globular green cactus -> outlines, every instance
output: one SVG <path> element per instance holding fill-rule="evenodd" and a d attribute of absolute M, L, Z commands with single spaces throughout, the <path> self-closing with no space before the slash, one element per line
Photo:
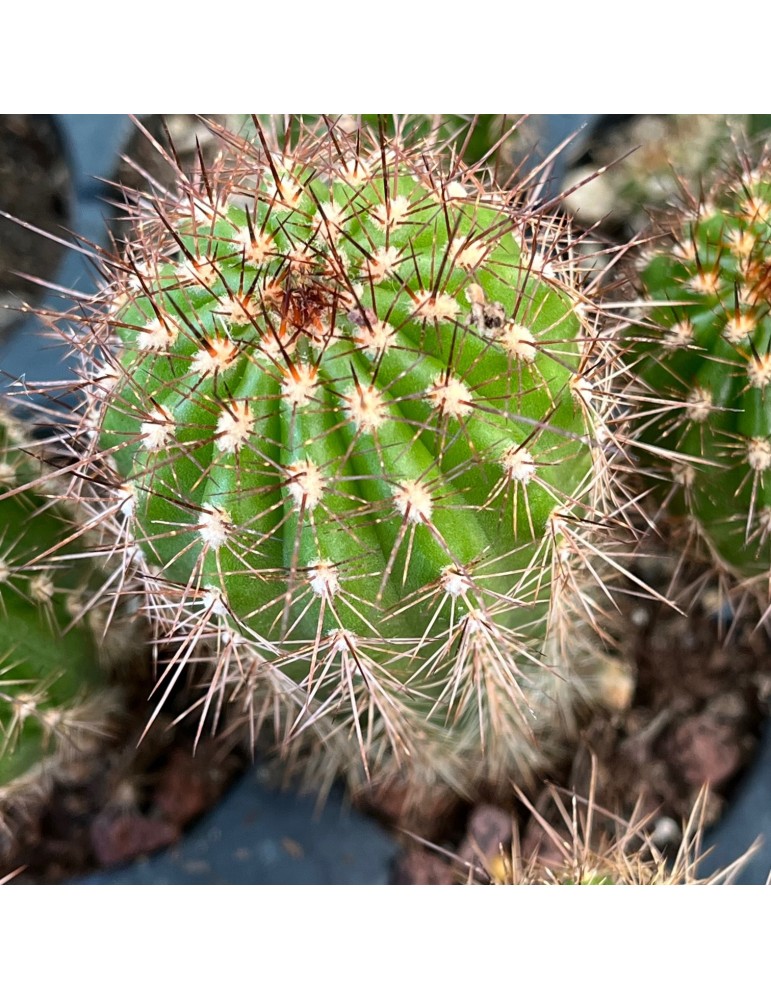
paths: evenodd
<path fill-rule="evenodd" d="M 765 155 L 753 170 L 747 158 L 732 173 L 721 176 L 707 196 L 694 197 L 672 221 L 672 236 L 647 254 L 642 274 L 645 297 L 650 300 L 645 326 L 636 328 L 637 373 L 646 386 L 638 437 L 666 469 L 658 496 L 672 515 L 687 517 L 720 565 L 746 580 L 767 580 L 771 563 L 771 387 L 771 162 Z"/>
<path fill-rule="evenodd" d="M 195 182 L 180 176 L 180 193 L 145 204 L 125 258 L 110 263 L 111 282 L 96 301 L 82 338 L 92 468 L 114 478 L 110 506 L 124 518 L 127 561 L 144 588 L 160 641 L 172 643 L 161 682 L 165 687 L 210 655 L 217 667 L 201 702 L 205 712 L 227 699 L 245 706 L 255 727 L 268 719 L 286 747 L 315 740 L 326 774 L 347 773 L 352 782 L 402 776 L 417 786 L 442 781 L 465 794 L 479 781 L 523 780 L 561 751 L 581 700 L 589 694 L 601 655 L 586 656 L 590 620 L 601 630 L 597 599 L 575 585 L 592 555 L 591 535 L 611 494 L 604 444 L 612 370 L 608 343 L 596 332 L 594 302 L 581 286 L 579 255 L 565 223 L 526 206 L 524 192 L 495 190 L 432 147 L 334 127 L 303 131 L 295 145 L 274 146 L 257 121 L 258 142 L 225 135 L 230 153 Z"/>
<path fill-rule="evenodd" d="M 104 743 L 117 699 L 107 689 L 107 678 L 99 663 L 100 636 L 89 613 L 94 577 L 101 580 L 93 559 L 74 537 L 73 512 L 62 502 L 46 497 L 44 469 L 34 455 L 39 448 L 6 413 L 0 414 L 0 858 L 13 847 L 12 820 L 18 820 L 25 801 L 44 800 L 51 777 L 66 763 L 76 760 Z"/>

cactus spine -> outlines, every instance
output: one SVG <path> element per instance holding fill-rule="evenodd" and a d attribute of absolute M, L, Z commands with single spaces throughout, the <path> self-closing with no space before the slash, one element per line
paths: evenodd
<path fill-rule="evenodd" d="M 480 781 L 524 780 L 559 752 L 597 663 L 583 651 L 598 605 L 574 583 L 589 562 L 591 525 L 600 520 L 611 489 L 603 449 L 612 368 L 606 343 L 595 332 L 592 301 L 581 289 L 576 250 L 564 223 L 526 208 L 522 191 L 505 194 L 455 164 L 443 171 L 434 149 L 336 129 L 305 131 L 292 148 L 274 146 L 259 127 L 258 143 L 225 135 L 231 153 L 195 183 L 180 176 L 181 194 L 155 201 L 94 309 L 82 338 L 90 409 L 83 426 L 92 445 L 91 468 L 117 473 L 111 505 L 125 520 L 127 563 L 141 582 L 161 640 L 173 643 L 162 682 L 168 686 L 206 655 L 218 663 L 202 711 L 217 714 L 225 698 L 245 705 L 255 727 L 270 719 L 282 743 L 301 747 L 304 736 L 322 747 L 325 774 L 345 772 L 353 783 L 402 775 L 417 787 L 440 781 L 466 794 Z"/>
<path fill-rule="evenodd" d="M 771 563 L 771 352 L 771 320 L 769 314 L 771 164 L 766 153 L 754 170 L 746 158 L 731 175 L 720 176 L 707 197 L 695 198 L 673 219 L 671 240 L 648 257 L 641 275 L 646 296 L 652 303 L 646 328 L 637 328 L 638 373 L 646 385 L 648 400 L 643 409 L 640 438 L 668 463 L 660 493 L 672 514 L 686 516 L 719 564 L 745 580 L 768 580 Z"/>

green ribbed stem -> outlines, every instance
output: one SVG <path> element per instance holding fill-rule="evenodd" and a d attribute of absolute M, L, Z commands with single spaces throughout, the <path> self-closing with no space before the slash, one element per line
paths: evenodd
<path fill-rule="evenodd" d="M 94 565 L 84 557 L 83 543 L 64 544 L 74 528 L 65 505 L 52 502 L 31 488 L 23 493 L 0 499 L 0 787 L 24 776 L 29 770 L 73 749 L 78 743 L 78 718 L 86 724 L 81 710 L 86 698 L 104 687 L 105 678 L 99 667 L 97 644 L 91 628 L 83 614 Z M 4 418 L 0 422 L 0 495 L 34 480 L 42 468 L 20 448 L 20 429 Z M 91 719 L 90 732 L 98 729 L 99 719 Z"/>
<path fill-rule="evenodd" d="M 691 516 L 718 558 L 745 578 L 768 573 L 771 562 L 771 320 L 769 316 L 769 274 L 771 270 L 770 170 L 766 160 L 755 174 L 721 182 L 705 206 L 678 221 L 674 246 L 658 250 L 642 272 L 646 295 L 659 304 L 649 313 L 656 330 L 637 330 L 646 340 L 635 347 L 641 358 L 637 370 L 652 391 L 642 437 L 645 442 L 671 451 L 675 486 L 660 489 L 670 495 L 670 510 Z"/>
<path fill-rule="evenodd" d="M 323 629 L 342 627 L 384 636 L 419 636 L 426 626 L 426 602 L 411 599 L 437 586 L 450 567 L 465 573 L 485 566 L 487 589 L 508 597 L 530 575 L 521 594 L 531 600 L 549 576 L 528 568 L 557 508 L 574 505 L 592 466 L 584 402 L 576 388 L 580 325 L 573 295 L 535 274 L 531 260 L 523 255 L 506 214 L 466 194 L 448 198 L 407 173 L 383 183 L 305 182 L 306 171 L 285 174 L 287 208 L 264 177 L 257 205 L 247 214 L 233 194 L 215 222 L 174 219 L 191 262 L 181 283 L 179 265 L 165 264 L 119 313 L 125 371 L 105 418 L 103 440 L 136 493 L 135 513 L 146 554 L 171 578 L 220 592 L 235 619 L 268 641 L 311 639 L 319 632 L 318 611 L 306 614 L 310 581 L 319 566 L 333 566 L 335 578 L 324 609 Z M 201 374 L 215 349 L 235 357 L 214 374 Z M 448 601 L 431 627 L 440 636 L 456 612 Z M 511 608 L 508 627 L 531 624 L 535 614 Z M 528 328 L 534 347 L 517 346 L 515 324 Z M 159 321 L 171 331 L 153 340 Z M 233 323 L 234 307 L 247 313 Z M 414 606 L 391 615 L 401 602 Z"/>

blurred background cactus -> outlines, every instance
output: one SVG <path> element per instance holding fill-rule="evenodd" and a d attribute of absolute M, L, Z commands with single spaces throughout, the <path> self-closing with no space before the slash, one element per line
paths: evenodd
<path fill-rule="evenodd" d="M 652 216 L 677 203 L 681 199 L 683 185 L 697 193 L 701 178 L 707 178 L 725 162 L 735 141 L 740 138 L 753 139 L 763 134 L 771 123 L 769 116 L 761 115 L 650 114 L 604 116 L 579 161 L 572 165 L 564 179 L 565 205 L 578 224 L 586 228 L 595 227 L 619 240 L 632 240 L 648 229 Z"/>
<path fill-rule="evenodd" d="M 119 698 L 109 687 L 107 674 L 100 661 L 101 628 L 91 604 L 105 578 L 80 534 L 75 511 L 63 501 L 51 499 L 42 480 L 38 489 L 33 485 L 45 475 L 45 467 L 34 457 L 41 446 L 27 437 L 5 410 L 0 419 L 0 572 L 0 859 L 13 849 L 13 824 L 24 819 L 25 808 L 46 799 L 52 778 L 63 769 L 96 754 L 107 744 Z"/>
<path fill-rule="evenodd" d="M 643 325 L 635 327 L 637 361 L 635 370 L 645 385 L 646 398 L 635 431 L 659 467 L 658 499 L 667 514 L 686 518 L 689 530 L 695 531 L 718 564 L 744 579 L 759 581 L 766 592 L 771 562 L 771 429 L 768 391 L 771 380 L 771 322 L 768 314 L 771 163 L 766 152 L 758 157 L 735 152 L 735 167 L 717 170 L 714 181 L 688 195 L 683 207 L 667 217 L 665 235 L 644 254 L 641 275 L 645 297 L 651 301 Z"/>

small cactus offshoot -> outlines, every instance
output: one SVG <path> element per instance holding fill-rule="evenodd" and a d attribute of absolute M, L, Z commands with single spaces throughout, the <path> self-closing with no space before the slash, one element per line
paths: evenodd
<path fill-rule="evenodd" d="M 7 839 L 11 814 L 18 816 L 21 802 L 45 796 L 48 780 L 61 764 L 93 749 L 95 742 L 104 740 L 115 699 L 107 693 L 106 677 L 99 663 L 99 639 L 89 615 L 89 603 L 93 598 L 94 562 L 73 537 L 72 510 L 29 487 L 41 478 L 41 464 L 32 456 L 37 448 L 7 414 L 0 414 L 0 858 L 13 843 Z"/>
<path fill-rule="evenodd" d="M 559 753 L 603 656 L 586 650 L 602 623 L 592 538 L 611 500 L 605 445 L 613 365 L 589 289 L 582 288 L 580 251 L 564 221 L 526 204 L 526 191 L 498 191 L 442 150 L 360 130 L 302 129 L 296 144 L 275 145 L 255 118 L 256 142 L 222 133 L 229 152 L 193 181 L 179 174 L 179 193 L 145 200 L 124 258 L 103 261 L 112 280 L 94 302 L 78 344 L 83 353 L 88 410 L 80 427 L 92 447 L 81 475 L 113 479 L 106 507 L 123 519 L 127 568 L 142 585 L 160 643 L 170 644 L 159 686 L 165 691 L 203 659 L 214 661 L 214 674 L 199 701 L 203 718 L 216 718 L 233 701 L 257 729 L 267 720 L 284 747 L 314 742 L 324 774 L 346 773 L 353 783 L 401 776 L 416 785 L 438 782 L 467 794 L 480 781 L 524 780 Z"/>
<path fill-rule="evenodd" d="M 645 384 L 647 398 L 639 423 L 639 438 L 666 467 L 659 493 L 671 514 L 686 516 L 719 564 L 745 580 L 768 580 L 771 563 L 771 295 L 771 162 L 766 153 L 755 167 L 744 157 L 734 172 L 720 177 L 707 195 L 692 199 L 672 222 L 672 239 L 648 254 L 642 274 L 645 295 L 651 302 L 644 328 L 637 328 L 638 374 Z"/>

